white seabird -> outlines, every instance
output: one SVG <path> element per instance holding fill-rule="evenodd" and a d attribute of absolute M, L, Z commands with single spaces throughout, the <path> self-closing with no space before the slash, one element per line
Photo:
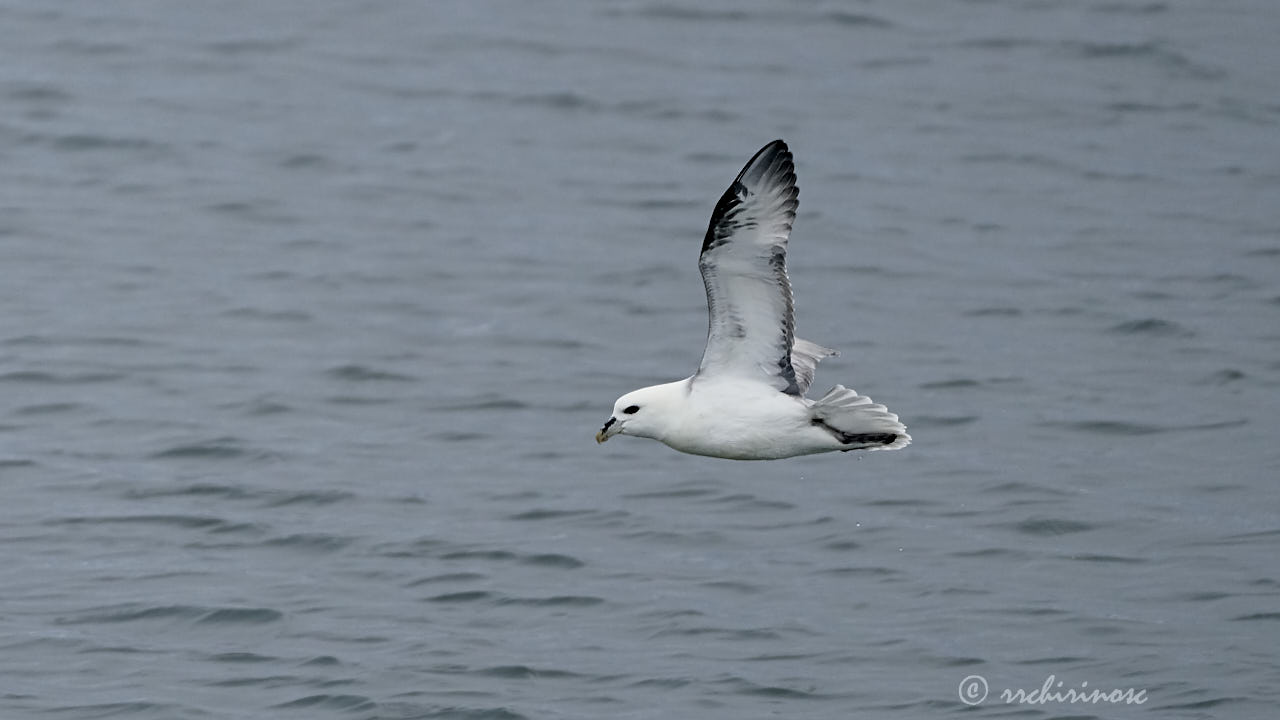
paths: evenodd
<path fill-rule="evenodd" d="M 890 450 L 905 447 L 912 440 L 895 413 L 840 384 L 816 401 L 804 397 L 819 361 L 837 352 L 794 336 L 793 299 L 785 264 L 787 243 L 799 202 L 792 156 L 783 140 L 774 140 L 755 154 L 715 206 L 698 261 L 707 294 L 709 321 L 707 345 L 697 372 L 684 380 L 642 388 L 620 397 L 596 439 L 601 444 L 618 433 L 655 439 L 681 452 L 739 460 L 775 459 L 840 450 Z"/>

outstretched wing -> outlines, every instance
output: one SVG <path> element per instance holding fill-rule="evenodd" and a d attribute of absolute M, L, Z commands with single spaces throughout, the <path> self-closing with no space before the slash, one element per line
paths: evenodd
<path fill-rule="evenodd" d="M 799 203 L 792 156 L 783 140 L 776 140 L 765 146 L 751 159 L 717 203 L 702 248 L 699 265 L 707 293 L 709 324 L 707 344 L 696 377 L 748 377 L 768 382 L 782 392 L 797 395 L 804 393 L 791 356 L 794 342 L 793 298 L 785 266 L 787 242 Z"/>

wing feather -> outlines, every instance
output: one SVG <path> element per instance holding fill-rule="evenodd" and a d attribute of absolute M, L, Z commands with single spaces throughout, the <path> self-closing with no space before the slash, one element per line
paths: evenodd
<path fill-rule="evenodd" d="M 813 380 L 818 362 L 827 357 L 838 355 L 837 351 L 800 338 L 795 338 L 791 353 L 791 360 L 801 395 L 805 393 Z"/>
<path fill-rule="evenodd" d="M 812 377 L 813 367 L 822 355 L 807 347 L 800 349 L 799 358 L 792 358 L 795 343 L 793 298 L 785 264 L 788 239 L 798 206 L 798 192 L 792 156 L 785 143 L 778 139 L 765 146 L 751 159 L 717 203 L 703 243 L 699 264 L 707 294 L 709 317 L 707 345 L 696 376 L 732 376 L 759 378 L 787 394 L 802 395 Z"/>

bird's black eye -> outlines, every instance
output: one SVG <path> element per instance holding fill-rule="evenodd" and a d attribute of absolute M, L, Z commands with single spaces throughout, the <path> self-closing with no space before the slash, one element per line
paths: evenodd
<path fill-rule="evenodd" d="M 631 405 L 624 409 L 623 412 L 625 414 L 635 414 L 640 409 L 638 405 Z"/>

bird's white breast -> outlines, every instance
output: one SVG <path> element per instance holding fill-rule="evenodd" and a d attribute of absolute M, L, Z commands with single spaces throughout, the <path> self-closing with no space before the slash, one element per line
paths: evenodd
<path fill-rule="evenodd" d="M 811 425 L 806 403 L 797 397 L 784 394 L 763 383 L 720 383 L 695 378 L 688 394 L 678 408 L 662 441 L 674 449 L 687 453 L 735 459 L 771 459 L 832 450 L 832 438 Z"/>

